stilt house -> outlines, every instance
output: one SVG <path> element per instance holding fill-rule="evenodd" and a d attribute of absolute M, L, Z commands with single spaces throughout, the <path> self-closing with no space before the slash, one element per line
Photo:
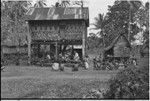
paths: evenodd
<path fill-rule="evenodd" d="M 82 7 L 84 8 L 78 7 L 50 7 L 48 8 L 31 8 L 27 13 L 27 18 L 29 33 L 28 40 L 29 38 L 28 47 L 28 51 L 29 61 L 30 61 L 32 57 L 36 56 L 40 57 L 40 54 L 37 53 L 40 53 L 42 51 L 42 47 L 46 47 L 44 49 L 45 52 L 47 47 L 48 49 L 48 51 L 47 52 L 54 56 L 57 61 L 58 57 L 59 54 L 62 50 L 65 45 L 82 45 L 81 53 L 83 58 L 86 52 L 86 48 L 87 28 L 89 25 L 89 11 L 87 7 Z"/>

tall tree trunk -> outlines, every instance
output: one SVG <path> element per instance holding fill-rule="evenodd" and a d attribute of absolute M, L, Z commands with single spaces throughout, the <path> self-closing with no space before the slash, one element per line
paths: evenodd
<path fill-rule="evenodd" d="M 128 40 L 130 43 L 130 39 L 131 29 L 131 15 L 132 11 L 130 6 L 129 11 L 129 16 L 128 29 Z"/>
<path fill-rule="evenodd" d="M 84 60 L 85 56 L 85 39 L 86 31 L 85 30 L 86 28 L 83 29 L 82 44 L 82 57 Z M 83 10 L 83 1 L 81 0 L 81 7 L 82 19 L 84 19 Z M 85 27 L 86 26 L 84 21 L 83 24 L 84 22 L 83 26 Z"/>

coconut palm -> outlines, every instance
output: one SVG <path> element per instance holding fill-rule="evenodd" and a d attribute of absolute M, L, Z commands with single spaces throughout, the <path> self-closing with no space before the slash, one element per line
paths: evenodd
<path fill-rule="evenodd" d="M 35 4 L 34 3 L 34 7 L 42 7 L 40 8 L 47 6 L 46 4 L 46 0 L 37 0 Z"/>
<path fill-rule="evenodd" d="M 68 0 L 62 0 L 60 4 L 61 7 L 68 7 L 70 5 L 70 1 Z"/>
<path fill-rule="evenodd" d="M 95 23 L 91 24 L 94 25 L 94 28 L 89 29 L 91 30 L 94 29 L 95 30 L 99 30 L 98 33 L 95 33 L 99 35 L 103 38 L 103 45 L 105 46 L 104 33 L 104 27 L 106 23 L 106 16 L 105 18 L 104 14 L 98 14 L 98 17 L 95 17 Z"/>

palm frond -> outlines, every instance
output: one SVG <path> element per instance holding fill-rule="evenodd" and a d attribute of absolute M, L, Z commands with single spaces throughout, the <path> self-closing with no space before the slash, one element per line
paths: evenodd
<path fill-rule="evenodd" d="M 70 1 L 62 1 L 60 5 L 63 7 L 66 7 L 70 5 Z"/>
<path fill-rule="evenodd" d="M 104 25 L 105 19 L 104 14 L 98 14 L 98 17 L 93 18 L 95 19 L 95 23 L 91 25 L 94 25 L 96 27 L 94 28 L 101 29 L 105 26 Z"/>
<path fill-rule="evenodd" d="M 43 7 L 47 6 L 47 3 L 46 5 L 45 0 L 37 0 L 35 4 L 34 3 L 34 7 Z"/>

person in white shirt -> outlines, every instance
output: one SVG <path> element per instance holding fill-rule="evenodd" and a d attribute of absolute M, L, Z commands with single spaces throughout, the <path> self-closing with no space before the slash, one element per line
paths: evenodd
<path fill-rule="evenodd" d="M 48 53 L 47 57 L 50 61 L 51 58 L 50 55 Z"/>
<path fill-rule="evenodd" d="M 88 64 L 89 60 L 89 57 L 87 56 L 85 56 L 85 60 L 84 65 L 85 63 L 85 69 L 89 69 L 89 62 Z"/>
<path fill-rule="evenodd" d="M 80 58 L 79 57 L 78 53 L 76 52 L 75 51 L 74 59 L 75 61 L 79 61 Z"/>

